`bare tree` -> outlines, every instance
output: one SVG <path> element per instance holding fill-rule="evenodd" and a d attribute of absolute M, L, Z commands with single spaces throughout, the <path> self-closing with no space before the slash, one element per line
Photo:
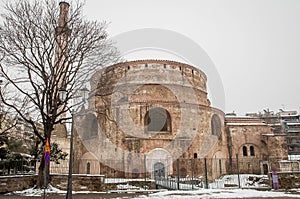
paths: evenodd
<path fill-rule="evenodd" d="M 10 89 L 10 99 L 18 99 L 19 104 L 14 103 L 10 100 L 5 99 L 1 93 L 2 104 L 12 108 L 27 122 L 32 125 L 35 135 L 45 144 L 46 140 L 51 138 L 51 134 L 54 129 L 55 125 L 60 124 L 69 119 L 66 115 L 66 112 L 74 108 L 75 104 L 67 103 L 72 99 L 76 97 L 79 90 L 83 88 L 90 77 L 97 69 L 109 64 L 117 62 L 119 58 L 118 52 L 109 39 L 106 31 L 107 23 L 87 20 L 83 17 L 82 13 L 83 3 L 69 4 L 63 1 L 59 4 L 60 10 L 55 0 L 19 0 L 21 1 L 5 3 L 4 11 L 1 15 L 3 22 L 0 27 L 0 69 L 7 87 Z M 43 171 L 46 166 L 47 179 L 49 176 L 49 165 L 45 165 L 44 156 L 42 156 L 41 163 L 39 169 L 39 177 L 38 186 L 42 187 Z M 59 99 L 59 92 L 62 88 L 66 90 L 66 95 L 64 99 Z M 41 121 L 43 125 L 43 132 L 39 131 L 34 121 Z"/>
<path fill-rule="evenodd" d="M 16 128 L 18 123 L 18 119 L 17 115 L 14 110 L 10 107 L 1 105 L 0 108 L 0 153 L 1 155 L 0 156 L 1 158 L 5 158 L 7 154 L 9 146 L 9 138 L 12 132 L 16 131 Z M 7 89 L 4 87 L 1 88 L 2 99 L 3 98 L 6 100 L 8 100 L 7 96 Z M 3 83 L 0 79 L 0 85 Z M 13 102 L 12 100 L 9 101 Z"/>

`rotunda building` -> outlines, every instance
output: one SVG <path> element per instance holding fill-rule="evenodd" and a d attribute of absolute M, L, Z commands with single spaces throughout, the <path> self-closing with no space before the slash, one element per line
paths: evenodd
<path fill-rule="evenodd" d="M 107 67 L 95 73 L 90 82 L 91 91 L 88 108 L 82 116 L 76 117 L 76 122 L 75 157 L 77 164 L 74 168 L 77 173 L 103 174 L 116 177 L 128 176 L 137 177 L 145 174 L 150 177 L 173 175 L 179 168 L 182 176 L 189 175 L 191 170 L 176 167 L 176 162 L 197 159 L 206 157 L 211 158 L 221 158 L 228 157 L 227 143 L 224 132 L 224 114 L 221 110 L 211 107 L 207 91 L 207 78 L 204 72 L 193 66 L 183 63 L 164 60 L 141 60 L 120 63 Z M 195 172 L 201 173 L 195 168 Z"/>

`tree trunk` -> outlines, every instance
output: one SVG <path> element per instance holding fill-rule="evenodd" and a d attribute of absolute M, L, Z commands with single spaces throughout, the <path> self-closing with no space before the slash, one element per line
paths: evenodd
<path fill-rule="evenodd" d="M 43 188 L 48 187 L 49 181 L 50 171 L 49 173 L 50 169 L 50 162 L 49 164 L 45 164 L 45 155 L 43 154 L 41 158 L 40 167 L 39 165 L 38 173 L 37 188 Z M 45 144 L 44 143 L 43 150 L 45 146 Z"/>

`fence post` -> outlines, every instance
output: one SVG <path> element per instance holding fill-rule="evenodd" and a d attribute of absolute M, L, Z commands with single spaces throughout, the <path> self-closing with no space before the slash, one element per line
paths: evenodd
<path fill-rule="evenodd" d="M 205 174 L 205 188 L 208 189 L 208 174 L 207 171 L 208 173 L 207 168 L 207 162 L 206 158 L 204 158 L 204 162 Z"/>
<path fill-rule="evenodd" d="M 24 172 L 24 160 L 22 158 L 21 163 L 21 171 L 23 175 Z"/>
<path fill-rule="evenodd" d="M 146 155 L 144 155 L 144 189 L 146 189 L 147 185 L 147 174 L 146 161 Z"/>
<path fill-rule="evenodd" d="M 239 164 L 238 154 L 236 154 L 237 167 L 238 177 L 238 184 L 239 188 L 241 188 L 240 177 Z"/>
<path fill-rule="evenodd" d="M 191 159 L 191 167 L 192 181 L 191 179 L 192 187 L 192 191 L 194 188 L 194 159 Z"/>
<path fill-rule="evenodd" d="M 222 175 L 222 159 L 219 159 L 219 164 L 220 176 Z"/>
<path fill-rule="evenodd" d="M 3 175 L 6 175 L 6 162 L 4 162 L 3 167 Z"/>
<path fill-rule="evenodd" d="M 8 161 L 7 170 L 7 174 L 10 175 L 11 169 L 11 163 L 12 165 L 11 160 Z"/>
<path fill-rule="evenodd" d="M 180 187 L 180 177 L 179 164 L 179 159 L 175 160 L 178 162 L 176 162 L 177 172 L 177 188 L 179 191 Z"/>

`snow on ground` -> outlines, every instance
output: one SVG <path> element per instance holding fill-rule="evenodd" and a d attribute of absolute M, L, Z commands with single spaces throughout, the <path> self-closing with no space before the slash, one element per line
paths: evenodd
<path fill-rule="evenodd" d="M 143 178 L 133 179 L 135 178 L 105 178 L 105 182 L 106 184 L 113 183 L 125 183 L 133 181 L 137 182 L 138 181 L 145 181 L 145 179 Z M 147 181 L 155 181 L 152 179 L 148 179 L 147 177 Z"/>
<path fill-rule="evenodd" d="M 163 190 L 157 193 L 151 193 L 151 190 L 149 190 L 150 195 L 146 195 L 146 193 L 138 193 L 142 195 L 135 196 L 131 199 L 197 199 L 201 198 L 205 199 L 218 198 L 274 198 L 278 197 L 285 198 L 300 198 L 300 190 L 296 190 L 294 190 L 294 194 L 291 194 L 286 193 L 281 191 L 259 191 L 251 189 L 200 189 L 202 190 L 186 191 L 169 191 Z M 20 192 L 13 192 L 19 195 L 32 197 L 35 196 L 43 196 L 43 190 L 28 189 L 28 190 Z M 66 191 L 62 191 L 54 188 L 49 188 L 47 191 L 47 195 L 50 193 L 62 194 L 66 194 Z M 103 192 L 94 192 L 83 191 L 79 192 L 73 192 L 73 194 L 110 194 Z M 120 196 L 116 196 L 116 199 L 123 198 L 125 191 L 120 192 Z M 132 190 L 128 190 L 128 192 L 132 193 Z M 126 196 L 125 198 L 130 198 Z M 298 194 L 295 193 L 297 191 Z"/>
<path fill-rule="evenodd" d="M 142 188 L 132 185 L 126 184 L 119 184 L 118 186 L 117 184 L 117 189 L 120 190 L 129 190 L 133 189 L 137 190 L 141 190 Z"/>
<path fill-rule="evenodd" d="M 151 190 L 144 190 L 138 187 L 130 185 L 130 181 L 135 181 L 138 179 L 106 179 L 106 183 L 122 183 L 126 182 L 126 184 L 119 184 L 116 191 L 111 190 L 107 192 L 95 192 L 81 191 L 77 192 L 73 191 L 73 194 L 107 194 L 111 192 L 118 193 L 120 190 L 120 197 L 115 198 L 122 198 L 122 194 L 127 193 L 125 192 L 131 193 L 136 191 L 139 196 L 134 197 L 134 199 L 143 199 L 147 198 L 152 199 L 188 199 L 211 198 L 274 198 L 278 197 L 285 198 L 289 197 L 292 198 L 300 198 L 300 189 L 290 190 L 294 193 L 286 193 L 283 191 L 258 191 L 252 188 L 261 188 L 266 186 L 267 177 L 262 175 L 242 174 L 240 178 L 241 187 L 251 189 L 237 189 L 238 180 L 237 175 L 227 175 L 222 177 L 214 182 L 209 184 L 209 189 L 205 189 L 201 188 L 197 190 L 184 191 L 182 190 L 170 191 L 162 190 L 156 194 Z M 24 196 L 43 196 L 44 190 L 42 189 L 36 189 L 32 188 L 23 191 L 19 191 L 12 193 L 14 194 Z M 55 188 L 50 185 L 48 189 L 44 191 L 48 194 L 66 194 L 66 192 Z M 224 184 L 233 185 L 235 187 L 228 188 L 224 188 Z"/>
<path fill-rule="evenodd" d="M 245 198 L 249 197 L 256 198 L 262 197 L 260 198 L 281 197 L 285 198 L 287 197 L 300 198 L 300 191 L 299 194 L 287 194 L 283 192 L 273 191 L 260 191 L 248 189 L 201 189 L 203 190 L 187 191 L 167 191 L 156 193 L 150 194 L 147 196 L 143 195 L 135 197 L 134 199 L 146 199 L 144 198 L 151 199 L 189 199 L 210 198 Z"/>
<path fill-rule="evenodd" d="M 145 192 L 139 192 L 143 190 L 139 189 L 136 193 L 141 195 L 133 197 L 133 199 L 181 199 L 218 198 L 274 198 L 278 197 L 285 198 L 289 197 L 290 198 L 300 198 L 300 189 L 296 190 L 292 190 L 292 193 L 286 193 L 282 191 L 259 191 L 252 189 L 204 189 L 189 191 L 185 191 L 179 190 L 173 191 L 161 190 L 161 192 L 153 193 L 152 194 L 153 190 L 145 190 Z M 22 191 L 15 192 L 13 193 L 22 196 L 27 196 L 31 197 L 38 196 L 43 196 L 45 190 L 41 189 L 36 189 L 32 188 Z M 63 191 L 50 186 L 46 191 L 47 195 L 50 193 L 55 194 L 60 194 L 65 195 L 67 191 Z M 108 194 L 111 192 L 97 192 L 81 191 L 77 192 L 73 191 L 73 194 Z M 117 198 L 123 197 L 126 192 L 133 193 L 132 187 L 119 187 L 122 188 L 129 188 L 126 190 L 122 190 Z"/>
<path fill-rule="evenodd" d="M 212 183 L 209 184 L 209 187 L 215 189 L 225 188 L 223 187 L 226 185 L 231 185 L 231 187 L 238 187 L 239 181 L 240 179 L 240 187 L 243 188 L 257 188 L 268 187 L 269 185 L 269 180 L 267 175 L 263 175 L 247 174 L 240 174 L 238 179 L 238 175 L 236 174 L 234 175 L 225 175 L 216 180 Z"/>
<path fill-rule="evenodd" d="M 15 191 L 14 194 L 22 196 L 42 196 L 44 194 L 44 190 L 48 195 L 48 193 L 65 194 L 66 192 L 67 191 L 63 191 L 56 188 L 50 185 L 49 185 L 47 189 L 43 190 L 45 189 L 40 189 L 32 188 L 21 191 Z"/>

